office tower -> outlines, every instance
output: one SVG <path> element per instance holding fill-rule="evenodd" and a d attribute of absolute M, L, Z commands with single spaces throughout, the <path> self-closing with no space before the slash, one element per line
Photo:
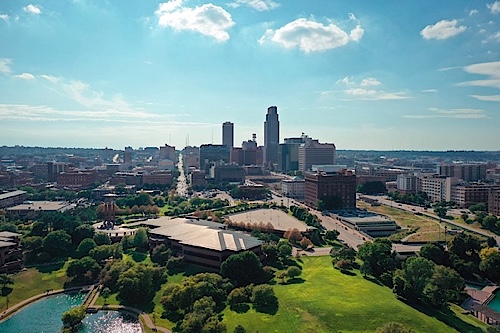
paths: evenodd
<path fill-rule="evenodd" d="M 298 147 L 298 164 L 299 170 L 303 172 L 311 170 L 313 165 L 332 165 L 335 163 L 336 149 L 335 145 L 332 143 L 319 143 L 319 141 L 308 137 L 304 135 L 302 137 L 305 142 Z"/>
<path fill-rule="evenodd" d="M 166 146 L 161 146 L 159 152 L 159 159 L 162 160 L 169 159 L 167 160 L 175 161 L 176 159 L 176 153 L 175 148 L 174 146 L 170 146 L 167 144 L 164 145 Z"/>
<path fill-rule="evenodd" d="M 267 167 L 271 167 L 278 162 L 279 133 L 279 123 L 277 110 L 277 106 L 270 106 L 268 110 L 264 124 L 264 163 Z"/>
<path fill-rule="evenodd" d="M 234 124 L 228 121 L 223 123 L 222 128 L 222 144 L 226 146 L 229 150 L 234 147 Z"/>

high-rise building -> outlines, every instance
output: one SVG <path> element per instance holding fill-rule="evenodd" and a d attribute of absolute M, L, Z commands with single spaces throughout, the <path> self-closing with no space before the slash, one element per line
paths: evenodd
<path fill-rule="evenodd" d="M 268 110 L 264 124 L 264 162 L 267 167 L 271 167 L 278 162 L 279 133 L 279 123 L 277 110 L 277 106 L 270 106 Z"/>
<path fill-rule="evenodd" d="M 222 128 L 222 144 L 226 146 L 229 150 L 234 147 L 234 124 L 228 121 L 223 123 Z"/>
<path fill-rule="evenodd" d="M 303 172 L 311 170 L 312 165 L 332 165 L 335 163 L 336 149 L 335 145 L 332 143 L 319 143 L 319 141 L 311 139 L 306 136 L 304 139 L 305 142 L 299 146 L 298 151 L 298 162 L 299 170 Z"/>
<path fill-rule="evenodd" d="M 159 159 L 162 160 L 169 159 L 167 160 L 175 161 L 176 159 L 176 155 L 175 146 L 170 146 L 167 144 L 164 145 L 166 146 L 161 146 L 159 152 Z"/>
<path fill-rule="evenodd" d="M 441 176 L 454 177 L 466 181 L 478 181 L 486 179 L 486 164 L 473 163 L 469 164 L 465 163 L 452 163 L 450 164 L 443 164 L 438 166 L 437 173 Z"/>

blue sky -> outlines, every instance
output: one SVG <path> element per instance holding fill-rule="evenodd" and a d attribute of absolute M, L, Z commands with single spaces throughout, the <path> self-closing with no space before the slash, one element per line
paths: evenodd
<path fill-rule="evenodd" d="M 0 2 L 0 145 L 91 147 L 158 146 L 167 143 L 178 147 L 221 142 L 221 124 L 226 121 L 234 121 L 236 146 L 256 132 L 258 144 L 263 144 L 263 124 L 268 106 L 277 105 L 281 126 L 280 138 L 299 136 L 303 132 L 323 142 L 334 142 L 338 149 L 500 150 L 500 1 L 376 1 L 296 0 L 158 1 L 142 0 L 4 1 Z"/>

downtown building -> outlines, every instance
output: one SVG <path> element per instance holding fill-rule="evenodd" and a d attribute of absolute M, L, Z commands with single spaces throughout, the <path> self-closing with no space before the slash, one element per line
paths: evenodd
<path fill-rule="evenodd" d="M 356 175 L 348 170 L 343 170 L 336 173 L 329 173 L 321 172 L 304 174 L 305 184 L 305 195 L 304 200 L 307 205 L 311 207 L 328 210 L 356 210 Z"/>
<path fill-rule="evenodd" d="M 319 143 L 319 141 L 313 139 L 303 135 L 304 142 L 298 148 L 298 166 L 299 170 L 303 172 L 310 171 L 314 165 L 335 165 L 336 148 L 333 143 Z"/>
<path fill-rule="evenodd" d="M 474 164 L 458 163 L 452 163 L 450 164 L 442 164 L 437 167 L 437 174 L 441 176 L 452 177 L 457 178 L 464 181 L 471 181 L 469 182 L 485 180 L 487 175 L 486 168 L 487 170 L 486 164 L 472 163 Z"/>
<path fill-rule="evenodd" d="M 278 162 L 279 133 L 279 123 L 277 110 L 277 106 L 272 106 L 268 108 L 266 117 L 266 121 L 264 123 L 264 164 L 266 167 L 273 168 Z"/>
<path fill-rule="evenodd" d="M 223 123 L 222 128 L 222 144 L 228 148 L 229 150 L 234 147 L 234 124 L 228 121 Z"/>

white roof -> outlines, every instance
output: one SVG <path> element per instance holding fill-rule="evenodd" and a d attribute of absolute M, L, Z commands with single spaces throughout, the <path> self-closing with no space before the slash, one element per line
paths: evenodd
<path fill-rule="evenodd" d="M 150 234 L 163 236 L 173 240 L 177 240 L 182 244 L 219 251 L 229 250 L 234 251 L 248 250 L 262 244 L 262 242 L 256 238 L 240 232 L 229 230 L 225 230 L 223 224 L 202 220 L 180 218 L 172 219 L 161 219 L 148 220 L 146 225 L 163 225 L 155 229 L 149 231 Z"/>

